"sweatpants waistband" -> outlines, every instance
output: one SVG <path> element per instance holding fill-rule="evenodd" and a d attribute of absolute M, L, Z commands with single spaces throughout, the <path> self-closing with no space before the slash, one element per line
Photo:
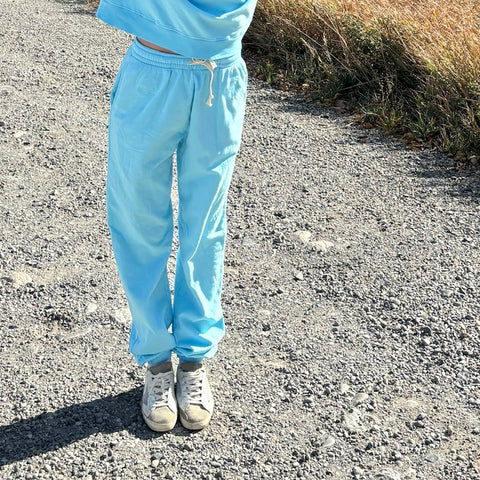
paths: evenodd
<path fill-rule="evenodd" d="M 196 59 L 179 55 L 162 52 L 148 47 L 142 44 L 136 38 L 130 48 L 130 54 L 138 60 L 154 66 L 182 69 L 203 68 L 203 66 L 197 62 L 192 62 L 192 60 L 204 60 L 207 62 L 213 62 L 213 61 L 202 59 Z M 213 60 L 217 68 L 227 68 L 237 63 L 242 58 L 240 54 Z"/>

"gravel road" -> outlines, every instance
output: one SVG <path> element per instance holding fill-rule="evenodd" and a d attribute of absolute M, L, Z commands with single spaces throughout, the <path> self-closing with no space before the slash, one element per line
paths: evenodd
<path fill-rule="evenodd" d="M 454 169 L 451 159 L 435 152 L 410 150 L 377 132 L 358 129 L 350 117 L 302 101 L 251 79 L 244 141 L 230 194 L 230 222 L 224 300 L 228 331 L 217 357 L 209 363 L 217 407 L 211 426 L 196 434 L 177 426 L 170 434 L 154 434 L 142 423 L 139 405 L 144 374 L 127 353 L 129 315 L 114 265 L 105 218 L 106 143 L 109 89 L 130 38 L 101 24 L 80 1 L 28 0 L 0 0 L 0 359 L 0 478 L 5 479 L 374 479 L 480 479 L 480 261 L 480 177 Z"/>

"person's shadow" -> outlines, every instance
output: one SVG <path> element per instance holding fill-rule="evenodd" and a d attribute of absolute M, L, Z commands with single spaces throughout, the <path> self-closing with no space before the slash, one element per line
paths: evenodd
<path fill-rule="evenodd" d="M 52 412 L 47 412 L 32 418 L 24 419 L 10 425 L 0 426 L 0 467 L 12 463 L 66 446 L 96 433 L 112 433 L 123 430 L 127 430 L 136 436 L 145 439 L 154 438 L 159 435 L 149 430 L 142 420 L 140 411 L 141 387 L 137 387 L 129 391 L 113 396 L 97 399 L 89 402 L 72 405 Z M 178 435 L 188 435 L 189 432 L 177 424 L 174 431 Z"/>

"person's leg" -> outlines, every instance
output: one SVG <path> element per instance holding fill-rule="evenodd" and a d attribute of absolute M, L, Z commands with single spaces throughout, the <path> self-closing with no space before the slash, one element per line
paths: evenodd
<path fill-rule="evenodd" d="M 185 90 L 181 80 L 162 64 L 157 65 L 150 59 L 148 49 L 135 42 L 125 57 L 112 93 L 109 133 L 109 156 L 107 186 L 107 208 L 113 248 L 120 276 L 127 296 L 133 319 L 130 340 L 130 350 L 139 364 L 154 364 L 169 360 L 175 345 L 174 337 L 168 330 L 172 321 L 172 306 L 166 266 L 171 251 L 172 233 L 172 208 L 170 196 L 172 179 L 172 156 L 186 127 L 190 103 L 186 95 L 175 94 Z"/>
<path fill-rule="evenodd" d="M 188 136 L 180 143 L 177 154 L 179 202 L 179 250 L 177 254 L 174 300 L 173 332 L 176 346 L 175 351 L 181 361 L 177 372 L 177 400 L 182 424 L 187 428 L 195 430 L 203 428 L 209 423 L 213 409 L 213 398 L 202 360 L 213 356 L 224 333 L 224 323 L 221 305 L 222 282 L 226 231 L 226 211 L 227 197 L 236 155 L 240 144 L 245 105 L 247 74 L 243 60 L 239 59 L 233 64 L 226 66 L 220 61 L 214 72 L 212 108 L 206 105 L 210 90 L 210 74 L 206 67 L 195 65 L 196 87 L 189 127 Z"/>
<path fill-rule="evenodd" d="M 227 197 L 236 155 L 240 145 L 245 107 L 247 72 L 243 60 L 239 59 L 234 63 L 225 67 L 220 60 L 214 72 L 213 90 L 214 96 L 212 108 L 205 105 L 209 92 L 210 72 L 200 65 L 194 66 L 197 81 L 187 137 L 179 145 L 177 156 L 179 203 L 179 248 L 177 259 L 175 283 L 173 332 L 175 339 L 175 351 L 181 362 L 197 362 L 213 356 L 224 333 L 224 325 L 221 304 L 221 298 L 226 230 L 226 213 Z"/>

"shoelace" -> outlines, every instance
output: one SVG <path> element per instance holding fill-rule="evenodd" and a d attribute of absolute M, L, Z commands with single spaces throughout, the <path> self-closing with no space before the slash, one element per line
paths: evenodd
<path fill-rule="evenodd" d="M 189 400 L 188 404 L 201 404 L 202 398 L 202 385 L 204 374 L 205 373 L 203 367 L 197 370 L 192 372 L 184 372 L 181 378 L 182 384 L 182 389 L 185 393 Z"/>
<path fill-rule="evenodd" d="M 211 75 L 209 89 L 209 96 L 207 100 L 206 105 L 210 107 L 213 105 L 212 101 L 214 97 L 213 92 L 214 69 L 217 68 L 216 62 L 212 60 L 208 60 L 192 59 L 189 65 L 201 65 L 208 69 Z"/>
<path fill-rule="evenodd" d="M 150 373 L 151 377 L 151 386 L 149 390 L 149 395 L 153 394 L 155 399 L 154 404 L 155 407 L 169 406 L 168 399 L 168 393 L 172 387 L 172 380 L 171 375 L 168 371 L 167 373 L 158 373 L 156 376 Z"/>

